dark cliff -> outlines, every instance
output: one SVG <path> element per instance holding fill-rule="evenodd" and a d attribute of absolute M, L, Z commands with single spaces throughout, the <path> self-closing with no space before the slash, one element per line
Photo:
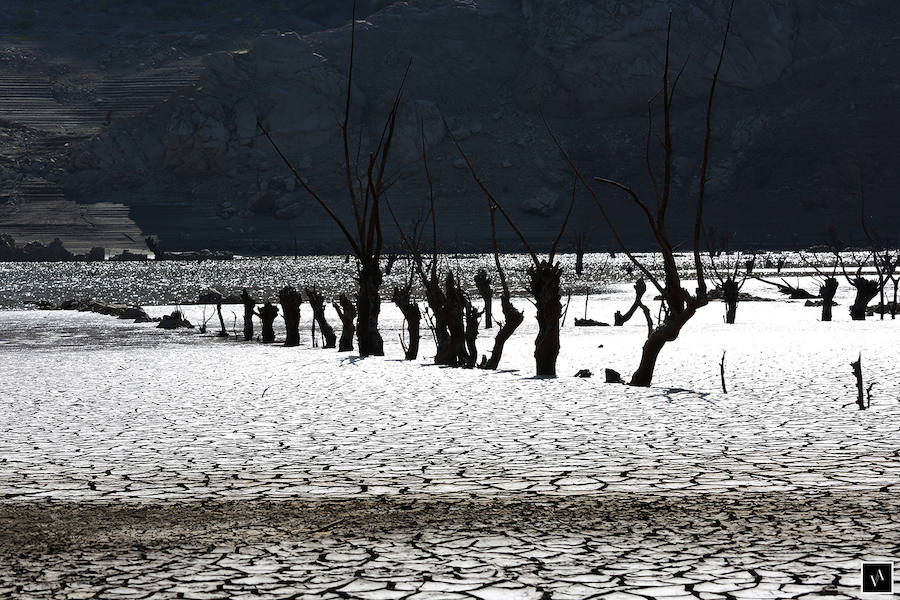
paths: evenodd
<path fill-rule="evenodd" d="M 355 141 L 361 130 L 363 152 L 371 146 L 409 57 L 414 58 L 390 167 L 402 175 L 389 196 L 405 224 L 425 206 L 426 186 L 418 146 L 421 121 L 437 189 L 440 233 L 444 247 L 486 247 L 489 242 L 486 203 L 442 128 L 442 113 L 489 185 L 529 235 L 547 241 L 554 236 L 571 188 L 572 174 L 551 143 L 538 114 L 539 105 L 586 175 L 612 177 L 651 194 L 644 160 L 648 100 L 660 87 L 667 15 L 673 11 L 672 54 L 675 71 L 688 58 L 674 105 L 675 157 L 670 225 L 687 233 L 697 181 L 707 91 L 725 24 L 725 0 L 456 0 L 423 0 L 382 6 L 369 2 L 358 30 L 351 127 Z M 203 4 L 175 19 L 194 78 L 140 112 L 108 115 L 99 132 L 65 148 L 58 166 L 41 175 L 60 185 L 69 200 L 123 204 L 143 232 L 157 234 L 168 247 L 225 247 L 237 250 L 290 251 L 295 235 L 302 250 L 344 250 L 338 231 L 296 184 L 254 123 L 258 116 L 321 195 L 346 209 L 339 131 L 350 37 L 344 11 L 324 2 L 274 9 L 266 22 L 242 29 L 250 16 L 233 16 L 220 36 L 204 34 Z M 894 194 L 900 176 L 896 163 L 900 117 L 896 108 L 900 79 L 900 5 L 886 0 L 762 0 L 738 3 L 714 111 L 708 210 L 704 222 L 740 246 L 788 246 L 821 243 L 831 227 L 844 241 L 859 241 L 859 169 L 865 174 L 868 213 L 883 237 L 894 237 L 900 217 Z M 596 189 L 634 245 L 646 245 L 650 234 L 628 198 L 605 187 Z M 610 235 L 588 195 L 580 191 L 573 228 L 591 230 L 594 246 L 610 246 Z M 510 232 L 503 230 L 508 249 L 515 248 Z"/>

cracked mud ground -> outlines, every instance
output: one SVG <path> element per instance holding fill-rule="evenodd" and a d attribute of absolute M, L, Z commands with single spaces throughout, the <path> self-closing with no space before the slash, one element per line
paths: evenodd
<path fill-rule="evenodd" d="M 59 319 L 58 315 L 16 312 L 0 341 L 4 395 L 0 403 L 0 597 L 21 598 L 806 598 L 857 598 L 861 560 L 891 561 L 900 556 L 900 404 L 892 393 L 897 329 L 889 324 L 835 325 L 824 333 L 820 323 L 779 323 L 763 331 L 747 306 L 747 324 L 728 329 L 704 323 L 703 340 L 719 335 L 716 345 L 700 343 L 700 329 L 679 339 L 680 354 L 660 365 L 659 386 L 642 391 L 567 377 L 548 382 L 529 378 L 531 333 L 527 328 L 508 348 L 510 372 L 453 371 L 387 359 L 355 360 L 315 349 L 287 349 L 187 337 L 132 337 L 135 327 L 85 314 L 73 330 L 49 323 L 58 336 L 33 344 L 33 319 Z M 608 354 L 587 365 L 580 358 L 597 345 L 596 333 L 564 337 L 561 374 L 586 365 L 596 372 L 613 356 L 635 357 L 641 329 L 602 332 Z M 885 389 L 868 412 L 855 411 L 846 347 L 857 348 L 863 327 L 865 373 Z M 717 364 L 722 347 L 728 350 L 730 395 L 717 392 Z M 795 334 L 805 342 L 787 345 L 780 336 Z"/>

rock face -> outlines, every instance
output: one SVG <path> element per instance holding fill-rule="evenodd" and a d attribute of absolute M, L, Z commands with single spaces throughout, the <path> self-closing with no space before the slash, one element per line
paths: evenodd
<path fill-rule="evenodd" d="M 571 191 L 572 175 L 542 127 L 539 106 L 587 176 L 611 177 L 633 186 L 652 203 L 652 187 L 646 172 L 647 101 L 660 88 L 667 16 L 672 10 L 672 73 L 688 59 L 674 102 L 675 153 L 669 226 L 686 234 L 692 223 L 707 93 L 725 23 L 726 0 L 488 0 L 470 1 L 423 0 L 396 3 L 359 22 L 350 129 L 353 156 L 359 143 L 362 172 L 409 58 L 413 58 L 392 153 L 391 171 L 401 174 L 389 197 L 403 224 L 423 209 L 426 188 L 419 147 L 426 146 L 438 199 L 439 234 L 446 247 L 489 246 L 487 204 L 443 130 L 442 114 L 489 186 L 535 243 L 553 239 Z M 258 117 L 311 185 L 346 218 L 349 212 L 339 130 L 346 87 L 349 26 L 310 33 L 264 32 L 240 49 L 209 51 L 198 85 L 175 96 L 140 119 L 115 121 L 99 136 L 72 151 L 64 188 L 71 198 L 129 203 L 131 214 L 144 231 L 158 234 L 167 245 L 291 252 L 296 238 L 301 251 L 346 250 L 338 230 L 298 184 L 255 126 Z M 900 223 L 900 209 L 892 200 L 900 175 L 893 160 L 900 143 L 900 115 L 893 104 L 900 44 L 893 30 L 900 17 L 900 4 L 876 0 L 761 0 L 737 5 L 715 108 L 706 223 L 728 233 L 738 245 L 789 246 L 820 242 L 831 225 L 847 241 L 860 241 L 857 164 L 864 165 L 869 210 L 885 236 Z M 626 237 L 640 247 L 651 238 L 639 213 L 621 193 L 596 188 Z M 572 228 L 595 229 L 594 244 L 609 245 L 608 231 L 590 197 L 581 189 Z M 516 248 L 511 231 L 501 229 L 506 249 Z M 393 225 L 385 219 L 387 236 L 395 238 Z"/>

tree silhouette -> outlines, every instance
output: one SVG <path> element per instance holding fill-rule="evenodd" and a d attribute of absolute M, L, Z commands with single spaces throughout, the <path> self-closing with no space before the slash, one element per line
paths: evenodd
<path fill-rule="evenodd" d="M 359 161 L 351 158 L 349 135 L 349 128 L 354 62 L 357 1 L 354 0 L 352 13 L 350 53 L 344 116 L 340 126 L 343 145 L 343 163 L 347 190 L 353 214 L 353 222 L 348 225 L 308 183 L 281 150 L 258 118 L 258 126 L 301 186 L 338 226 L 357 259 L 357 333 L 360 356 L 383 355 L 383 341 L 378 328 L 381 298 L 380 293 L 383 277 L 380 262 L 383 243 L 380 215 L 381 203 L 392 182 L 386 171 L 402 94 L 412 61 L 408 63 L 386 119 L 376 148 L 369 153 L 364 176 L 361 172 Z"/>
<path fill-rule="evenodd" d="M 697 284 L 696 293 L 692 294 L 682 286 L 682 277 L 675 256 L 675 247 L 670 240 L 666 225 L 667 211 L 672 193 L 673 141 L 671 118 L 673 98 L 687 60 L 670 83 L 670 49 L 672 14 L 668 18 L 662 88 L 648 102 L 648 133 L 645 146 L 646 165 L 655 195 L 655 211 L 629 186 L 611 179 L 595 177 L 595 181 L 614 187 L 628 195 L 646 218 L 662 257 L 664 277 L 661 282 L 642 260 L 629 249 L 593 188 L 584 178 L 574 161 L 553 132 L 542 111 L 541 116 L 548 132 L 560 152 L 575 172 L 578 179 L 591 195 L 620 247 L 632 263 L 659 293 L 662 303 L 662 315 L 643 345 L 640 363 L 628 384 L 636 386 L 647 386 L 651 384 L 658 356 L 666 343 L 676 340 L 685 324 L 693 317 L 698 309 L 709 303 L 701 256 L 700 239 L 710 151 L 712 109 L 719 75 L 724 58 L 734 5 L 734 0 L 730 4 L 725 30 L 717 63 L 710 86 L 707 105 L 703 149 L 700 170 L 699 189 L 695 208 L 692 246 Z M 654 131 L 653 120 L 654 102 L 662 95 L 663 129 L 663 172 L 661 186 L 652 165 L 650 149 Z"/>

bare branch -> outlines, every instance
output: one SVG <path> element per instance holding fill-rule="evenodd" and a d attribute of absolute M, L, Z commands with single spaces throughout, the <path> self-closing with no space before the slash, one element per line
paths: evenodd
<path fill-rule="evenodd" d="M 650 158 L 650 151 L 653 127 L 653 118 L 652 113 L 653 107 L 653 103 L 662 91 L 660 89 L 648 102 L 648 129 L 645 147 L 645 160 L 649 176 L 653 186 L 655 199 L 658 204 L 660 197 L 658 183 L 654 172 Z"/>
<path fill-rule="evenodd" d="M 551 246 L 548 257 L 548 262 L 552 264 L 556 251 L 559 242 L 562 237 L 574 207 L 575 203 L 577 186 L 578 182 L 577 177 L 573 173 L 573 182 L 570 205 L 567 212 L 560 229 L 559 233 Z"/>
<path fill-rule="evenodd" d="M 702 262 L 700 258 L 699 245 L 700 230 L 702 222 L 702 216 L 709 161 L 709 152 L 711 136 L 711 118 L 715 91 L 724 57 L 733 14 L 734 0 L 731 0 L 724 34 L 718 61 L 710 88 L 706 116 L 706 124 L 703 155 L 701 166 L 699 188 L 694 230 L 694 248 L 695 268 L 698 281 L 698 297 L 704 298 L 706 294 L 706 286 L 703 274 Z"/>
<path fill-rule="evenodd" d="M 344 118 L 340 126 L 342 134 L 344 157 L 345 175 L 358 232 L 358 238 L 362 244 L 363 238 L 363 219 L 360 213 L 358 196 L 354 187 L 349 145 L 348 130 L 352 92 L 352 81 L 354 65 L 355 45 L 356 17 L 357 1 L 353 0 L 352 9 L 350 50 Z"/>
<path fill-rule="evenodd" d="M 485 194 L 490 202 L 498 209 L 525 246 L 535 265 L 539 267 L 540 263 L 536 254 L 522 233 L 501 205 L 496 200 L 491 193 L 478 176 L 470 160 L 463 150 L 459 142 L 451 130 L 445 118 L 441 115 L 442 120 L 447 131 L 450 137 L 467 166 L 470 173 L 477 184 Z"/>
<path fill-rule="evenodd" d="M 357 257 L 361 257 L 362 253 L 359 246 L 344 224 L 341 220 L 315 191 L 312 189 L 277 145 L 259 119 L 257 119 L 257 125 L 271 144 L 275 150 L 300 184 L 306 191 L 326 212 L 338 226 L 350 244 Z"/>
<path fill-rule="evenodd" d="M 617 242 L 622 250 L 633 264 L 637 267 L 662 295 L 663 289 L 658 281 L 645 265 L 634 256 L 625 244 L 608 214 L 593 189 L 583 176 L 575 163 L 556 136 L 541 110 L 540 115 L 550 137 L 563 157 L 568 163 L 584 188 L 590 193 Z M 622 189 L 629 190 L 625 187 L 610 180 L 610 184 L 617 185 Z M 637 198 L 636 194 L 631 190 L 632 197 Z"/>

